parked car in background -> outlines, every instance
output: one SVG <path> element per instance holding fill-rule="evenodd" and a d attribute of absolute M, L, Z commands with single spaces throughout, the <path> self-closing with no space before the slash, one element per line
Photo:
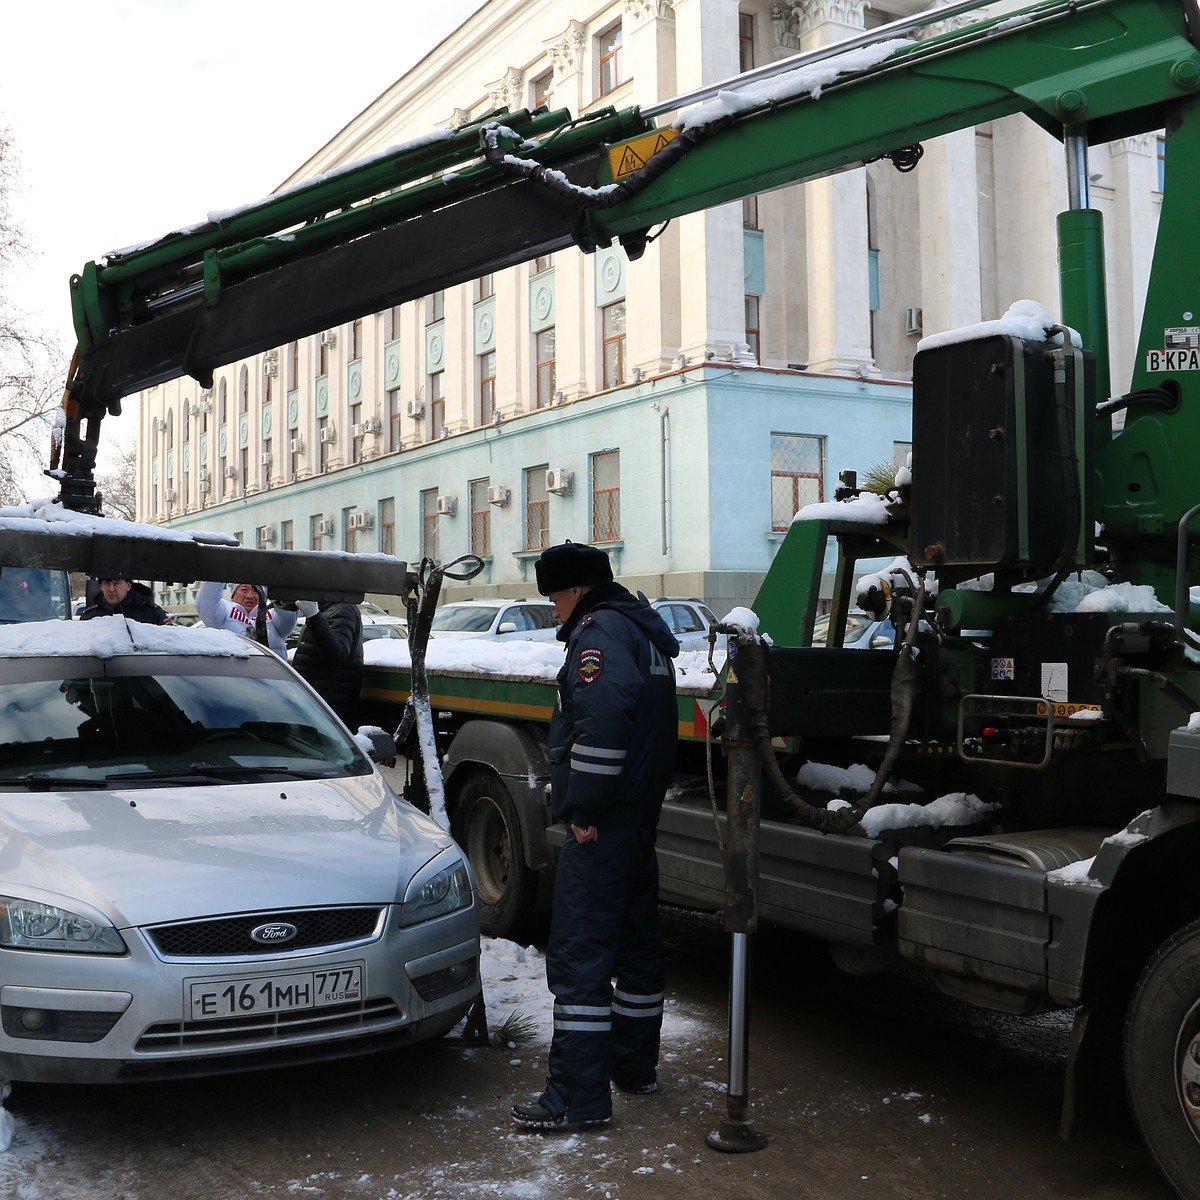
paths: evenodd
<path fill-rule="evenodd" d="M 359 605 L 362 622 L 364 642 L 380 638 L 390 638 L 407 639 L 407 622 L 405 618 L 392 615 L 373 603 L 364 601 Z M 304 618 L 300 616 L 286 643 L 289 654 L 294 651 L 299 642 L 304 625 Z"/>
<path fill-rule="evenodd" d="M 469 863 L 448 834 L 393 792 L 366 754 L 287 663 L 250 640 L 225 631 L 148 626 L 112 617 L 89 621 L 0 627 L 0 844 L 11 848 L 0 884 L 0 1079 L 79 1084 L 214 1074 L 366 1054 L 438 1037 L 455 1027 L 479 992 L 479 912 Z"/>
<path fill-rule="evenodd" d="M 482 638 L 504 641 L 522 640 L 554 641 L 557 630 L 550 601 L 535 599 L 516 600 L 494 599 L 472 599 L 446 603 L 437 609 L 432 620 L 431 637 Z"/>
<path fill-rule="evenodd" d="M 889 619 L 876 619 L 866 613 L 855 611 L 847 615 L 843 647 L 858 649 L 892 649 L 895 643 L 895 628 Z M 826 645 L 828 641 L 831 615 L 826 613 L 815 620 L 813 646 Z"/>
<path fill-rule="evenodd" d="M 718 620 L 709 607 L 697 598 L 662 597 L 652 602 L 652 607 L 658 611 L 679 642 L 681 650 L 689 651 L 695 650 L 708 651 L 708 635 L 710 627 L 717 624 Z"/>

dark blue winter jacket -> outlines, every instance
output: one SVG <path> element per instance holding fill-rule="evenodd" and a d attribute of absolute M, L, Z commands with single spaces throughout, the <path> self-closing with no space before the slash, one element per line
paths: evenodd
<path fill-rule="evenodd" d="M 549 735 L 549 753 L 552 771 L 552 804 L 555 820 L 587 828 L 655 828 L 673 769 L 678 723 L 673 660 L 679 644 L 660 616 L 647 602 L 614 582 L 599 585 L 586 592 L 557 636 L 567 642 L 566 661 L 558 676 L 559 696 Z"/>

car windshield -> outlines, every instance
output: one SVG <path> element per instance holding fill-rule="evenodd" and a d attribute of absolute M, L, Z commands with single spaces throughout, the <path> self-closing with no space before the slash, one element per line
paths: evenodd
<path fill-rule="evenodd" d="M 848 645 L 857 640 L 872 623 L 872 618 L 862 613 L 851 613 L 846 616 L 844 643 Z M 831 614 L 825 614 L 818 617 L 815 622 L 812 645 L 817 646 L 827 645 L 831 618 Z"/>
<path fill-rule="evenodd" d="M 211 670 L 107 673 L 102 662 L 90 673 L 69 678 L 26 678 L 0 685 L 0 789 L 64 786 L 132 786 L 213 782 L 213 778 L 248 780 L 336 777 L 371 773 L 370 763 L 298 680 L 278 675 L 216 674 Z"/>
<path fill-rule="evenodd" d="M 499 606 L 464 606 L 448 605 L 436 611 L 430 628 L 435 632 L 485 632 L 489 630 L 499 610 Z"/>

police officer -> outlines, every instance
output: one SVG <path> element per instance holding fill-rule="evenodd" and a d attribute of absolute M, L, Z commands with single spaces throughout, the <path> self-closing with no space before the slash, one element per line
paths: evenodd
<path fill-rule="evenodd" d="M 573 1129 L 606 1124 L 612 1116 L 610 1080 L 623 1090 L 643 1094 L 655 1091 L 664 991 L 655 837 L 662 801 L 672 774 L 678 720 L 672 659 L 678 654 L 678 641 L 647 601 L 614 582 L 607 554 L 596 547 L 568 542 L 543 551 L 536 564 L 538 591 L 551 599 L 561 626 L 556 637 L 567 644 L 565 664 L 558 676 L 559 696 L 549 735 L 553 815 L 570 830 L 557 864 L 546 979 L 554 998 L 554 1030 L 545 1089 L 537 1102 L 513 1106 L 512 1117 L 521 1126 L 534 1129 Z"/>

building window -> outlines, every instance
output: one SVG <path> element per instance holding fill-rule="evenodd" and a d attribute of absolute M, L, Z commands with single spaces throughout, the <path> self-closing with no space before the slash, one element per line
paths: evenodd
<path fill-rule="evenodd" d="M 745 329 L 746 339 L 755 362 L 761 363 L 760 317 L 761 309 L 761 296 L 746 294 L 744 303 L 745 313 Z"/>
<path fill-rule="evenodd" d="M 186 400 L 183 403 L 181 411 L 181 419 L 182 441 L 185 445 L 190 441 L 191 425 L 191 407 Z"/>
<path fill-rule="evenodd" d="M 549 496 L 546 486 L 547 464 L 525 470 L 526 518 L 525 523 L 526 529 L 525 550 L 541 550 L 550 546 L 549 529 Z"/>
<path fill-rule="evenodd" d="M 357 551 L 357 529 L 352 519 L 355 511 L 353 507 L 346 507 L 341 510 L 341 519 L 343 534 L 343 547 L 344 551 L 352 553 Z"/>
<path fill-rule="evenodd" d="M 389 446 L 390 450 L 395 451 L 399 450 L 402 444 L 401 423 L 402 402 L 400 389 L 390 389 L 386 394 Z"/>
<path fill-rule="evenodd" d="M 530 95 L 531 107 L 535 108 L 543 106 L 548 107 L 552 105 L 554 89 L 554 74 L 552 68 L 535 77 L 530 84 Z"/>
<path fill-rule="evenodd" d="M 487 495 L 490 481 L 487 477 L 470 481 L 469 485 L 471 517 L 470 532 L 470 553 L 483 557 L 491 556 L 490 533 L 490 506 Z"/>
<path fill-rule="evenodd" d="M 607 389 L 619 386 L 624 383 L 624 368 L 626 313 L 624 300 L 604 307 L 602 315 L 603 388 Z"/>
<path fill-rule="evenodd" d="M 536 256 L 534 264 L 534 274 L 538 275 L 550 270 L 553 266 L 553 253 Z"/>
<path fill-rule="evenodd" d="M 742 198 L 743 228 L 756 230 L 760 229 L 759 203 L 757 195 L 750 195 Z"/>
<path fill-rule="evenodd" d="M 379 552 L 387 554 L 395 554 L 395 503 L 394 498 L 387 498 L 379 501 Z"/>
<path fill-rule="evenodd" d="M 623 82 L 622 29 L 620 22 L 597 37 L 599 95 L 604 96 L 613 91 Z"/>
<path fill-rule="evenodd" d="M 225 379 L 220 379 L 218 386 L 218 425 L 225 426 L 227 419 L 227 385 Z"/>
<path fill-rule="evenodd" d="M 323 518 L 321 514 L 310 515 L 310 549 L 314 550 L 318 550 L 322 549 L 323 528 Z"/>
<path fill-rule="evenodd" d="M 281 549 L 286 550 L 290 550 L 294 549 L 294 522 L 289 519 L 281 522 L 280 533 L 280 539 Z"/>
<path fill-rule="evenodd" d="M 242 447 L 239 451 L 239 485 L 244 495 L 250 484 L 249 461 L 249 451 L 248 447 Z"/>
<path fill-rule="evenodd" d="M 910 456 L 912 452 L 912 441 L 893 441 L 893 465 L 898 469 L 908 466 Z"/>
<path fill-rule="evenodd" d="M 480 302 L 491 298 L 495 296 L 494 276 L 489 273 L 478 278 L 476 282 L 476 302 Z"/>
<path fill-rule="evenodd" d="M 437 488 L 422 490 L 420 494 L 420 507 L 422 522 L 421 552 L 424 557 L 436 562 L 439 558 L 437 498 L 438 494 Z"/>
<path fill-rule="evenodd" d="M 294 482 L 298 479 L 302 440 L 297 429 L 291 429 L 289 433 L 289 481 Z"/>
<path fill-rule="evenodd" d="M 362 428 L 362 406 L 360 402 L 349 406 L 348 411 L 348 418 L 351 429 L 351 452 L 350 459 L 352 463 L 359 463 L 363 461 L 363 454 L 364 436 Z"/>
<path fill-rule="evenodd" d="M 329 470 L 332 454 L 332 440 L 334 429 L 328 416 L 318 418 L 319 456 L 319 470 L 322 474 Z"/>
<path fill-rule="evenodd" d="M 556 385 L 555 328 L 551 327 L 536 333 L 535 340 L 536 375 L 535 407 L 544 408 L 552 403 Z"/>
<path fill-rule="evenodd" d="M 218 499 L 223 499 L 225 495 L 228 481 L 227 474 L 227 458 L 222 454 L 218 459 Z M 153 511 L 156 506 L 152 506 Z"/>
<path fill-rule="evenodd" d="M 265 490 L 270 488 L 272 465 L 272 439 L 264 438 L 262 444 L 262 450 L 260 458 L 261 472 L 261 487 Z"/>
<path fill-rule="evenodd" d="M 620 459 L 619 450 L 609 450 L 592 455 L 592 526 L 594 542 L 614 541 L 620 539 Z"/>
<path fill-rule="evenodd" d="M 429 417 L 426 441 L 432 441 L 441 436 L 445 425 L 444 372 L 437 372 L 428 376 Z"/>
<path fill-rule="evenodd" d="M 239 372 L 238 389 L 238 412 L 239 416 L 248 414 L 248 368 L 243 364 Z"/>
<path fill-rule="evenodd" d="M 329 372 L 331 352 L 333 337 L 328 331 L 320 336 L 318 344 L 318 358 L 317 373 L 318 377 L 328 376 Z"/>
<path fill-rule="evenodd" d="M 787 531 L 796 513 L 805 505 L 822 502 L 824 470 L 823 439 L 817 436 L 781 433 L 772 433 L 770 442 L 771 462 L 771 509 L 772 531 Z"/>
<path fill-rule="evenodd" d="M 741 72 L 749 71 L 755 66 L 754 18 L 752 13 L 739 13 L 739 67 Z"/>
<path fill-rule="evenodd" d="M 401 333 L 401 321 L 402 305 L 393 305 L 384 311 L 384 342 L 390 342 L 399 338 Z"/>
<path fill-rule="evenodd" d="M 285 380 L 286 389 L 291 392 L 299 387 L 299 341 L 293 341 L 289 343 L 286 357 Z"/>
<path fill-rule="evenodd" d="M 439 290 L 426 297 L 425 316 L 426 325 L 433 324 L 444 319 L 444 290 Z"/>
<path fill-rule="evenodd" d="M 1157 190 L 1161 193 L 1165 191 L 1165 137 L 1157 136 L 1156 142 Z"/>
<path fill-rule="evenodd" d="M 350 362 L 360 362 L 363 356 L 363 323 L 362 319 L 357 319 L 350 325 Z"/>
<path fill-rule="evenodd" d="M 479 387 L 479 401 L 480 425 L 487 425 L 492 422 L 495 412 L 496 356 L 494 351 L 478 355 Z"/>

